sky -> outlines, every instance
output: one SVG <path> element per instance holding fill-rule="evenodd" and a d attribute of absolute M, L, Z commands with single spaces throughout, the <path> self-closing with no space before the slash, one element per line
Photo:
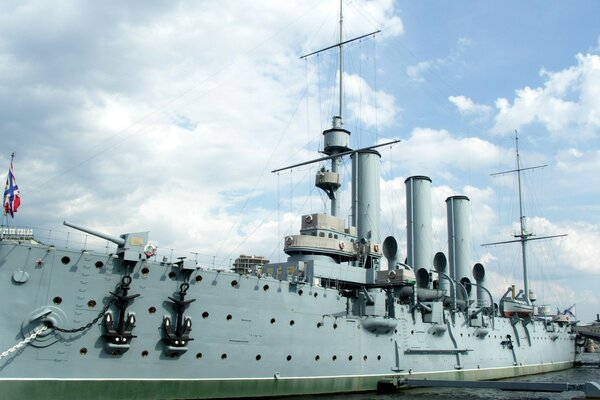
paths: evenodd
<path fill-rule="evenodd" d="M 117 236 L 121 233 L 147 231 L 161 253 L 197 258 L 204 267 L 224 267 L 241 254 L 260 255 L 283 262 L 283 237 L 297 232 L 301 214 L 328 211 L 327 197 L 313 186 L 318 164 L 272 174 L 271 170 L 321 156 L 322 134 L 339 108 L 336 91 L 338 57 L 334 50 L 303 59 L 299 57 L 339 41 L 339 2 L 331 0 L 201 1 L 77 2 L 3 1 L 0 5 L 0 175 L 3 180 L 14 150 L 14 171 L 23 201 L 14 219 L 15 226 L 31 227 L 55 238 L 67 233 L 64 220 Z M 520 248 L 516 245 L 482 247 L 483 243 L 509 240 L 519 231 L 515 176 L 490 174 L 515 169 L 515 134 L 518 130 L 522 167 L 546 165 L 523 173 L 524 210 L 528 231 L 538 236 L 568 234 L 560 238 L 529 243 L 530 286 L 537 292 L 538 303 L 565 309 L 575 303 L 578 319 L 589 323 L 600 311 L 600 245 L 600 63 L 600 3 L 593 1 L 450 1 L 344 0 L 344 40 L 381 30 L 379 34 L 345 45 L 343 119 L 354 149 L 399 138 L 400 143 L 381 149 L 382 235 L 395 235 L 405 256 L 406 224 L 404 179 L 415 174 L 432 177 L 434 251 L 447 251 L 445 198 L 462 193 L 470 198 L 473 261 L 485 264 L 489 288 L 499 297 L 511 283 L 521 284 Z M 349 191 L 341 191 L 342 210 L 349 211 Z M 349 162 L 342 169 L 348 176 Z"/>

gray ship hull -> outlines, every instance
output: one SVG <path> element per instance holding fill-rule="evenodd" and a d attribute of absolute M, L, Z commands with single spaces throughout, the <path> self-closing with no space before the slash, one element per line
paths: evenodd
<path fill-rule="evenodd" d="M 64 328 L 81 328 L 101 315 L 126 274 L 131 277 L 128 295 L 139 294 L 126 306 L 126 314 L 135 316 L 134 336 L 125 344 L 115 345 L 107 335 L 106 323 L 103 318 L 77 333 L 63 333 L 50 329 L 0 360 L 0 391 L 14 398 L 61 398 L 162 399 L 240 397 L 346 392 L 375 390 L 379 381 L 409 376 L 445 379 L 495 379 L 554 371 L 571 367 L 577 355 L 576 337 L 569 325 L 489 316 L 466 319 L 467 313 L 450 313 L 447 309 L 425 312 L 408 304 L 394 302 L 394 311 L 377 309 L 385 297 L 383 289 L 371 289 L 376 306 L 359 313 L 352 312 L 355 300 L 344 295 L 341 289 L 317 280 L 306 281 L 196 268 L 188 270 L 180 263 L 157 262 L 150 258 L 127 264 L 115 256 L 98 252 L 63 249 L 31 241 L 0 240 L 0 279 L 5 306 L 0 315 L 0 350 L 9 349 L 44 324 Z M 186 346 L 173 346 L 165 334 L 164 321 L 166 317 L 176 322 L 177 314 L 170 298 L 177 298 L 183 282 L 189 282 L 185 300 L 195 300 L 186 305 L 184 314 L 193 325 Z M 116 321 L 121 310 L 113 299 L 108 310 Z"/>

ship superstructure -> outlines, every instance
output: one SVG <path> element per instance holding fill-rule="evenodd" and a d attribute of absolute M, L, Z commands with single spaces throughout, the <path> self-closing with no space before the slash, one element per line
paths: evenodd
<path fill-rule="evenodd" d="M 459 195 L 447 198 L 449 255 L 432 250 L 431 179 L 425 175 L 406 178 L 407 216 L 407 260 L 402 259 L 396 237 L 380 237 L 380 155 L 376 149 L 389 143 L 353 150 L 348 146 L 349 131 L 344 128 L 341 112 L 323 134 L 325 156 L 316 161 L 332 163 L 318 170 L 315 182 L 331 200 L 331 212 L 302 215 L 300 234 L 284 237 L 285 262 L 269 262 L 264 258 L 240 257 L 233 271 L 205 268 L 189 258 L 159 258 L 147 232 L 136 232 L 115 236 L 69 223 L 64 224 L 111 243 L 112 251 L 104 252 L 45 243 L 29 230 L 3 229 L 0 241 L 0 291 L 6 303 L 0 314 L 0 393 L 12 399 L 70 398 L 75 399 L 179 399 L 274 396 L 375 390 L 380 382 L 415 377 L 465 380 L 496 379 L 571 368 L 579 352 L 571 324 L 527 314 L 501 315 L 486 285 L 485 267 L 470 257 L 469 198 Z M 341 186 L 339 163 L 341 157 L 351 157 L 352 212 L 349 222 L 340 215 L 337 192 Z"/>

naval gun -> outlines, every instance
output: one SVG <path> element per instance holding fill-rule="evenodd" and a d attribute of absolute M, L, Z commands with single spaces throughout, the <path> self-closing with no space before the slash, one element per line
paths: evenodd
<path fill-rule="evenodd" d="M 131 261 L 136 262 L 154 255 L 156 247 L 148 243 L 148 232 L 140 232 L 123 234 L 118 237 L 87 228 L 63 221 L 64 225 L 114 243 L 118 246 L 116 254 L 120 256 L 125 261 Z"/>

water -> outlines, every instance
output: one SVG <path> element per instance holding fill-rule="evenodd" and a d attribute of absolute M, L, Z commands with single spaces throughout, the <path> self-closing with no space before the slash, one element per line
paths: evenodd
<path fill-rule="evenodd" d="M 343 400 L 452 400 L 461 399 L 470 400 L 496 400 L 503 399 L 536 400 L 570 400 L 576 398 L 583 398 L 583 392 L 573 391 L 557 393 L 511 391 L 503 391 L 496 389 L 469 389 L 447 388 L 421 388 L 407 390 L 391 394 L 381 394 L 369 393 L 346 395 L 326 396 L 327 399 Z M 582 366 L 563 371 L 512 379 L 517 381 L 575 383 L 594 382 L 600 383 L 600 369 L 598 365 L 600 361 L 600 353 L 587 353 L 582 356 L 582 361 L 595 362 L 596 366 Z M 303 396 L 302 400 L 323 400 L 324 396 Z"/>

